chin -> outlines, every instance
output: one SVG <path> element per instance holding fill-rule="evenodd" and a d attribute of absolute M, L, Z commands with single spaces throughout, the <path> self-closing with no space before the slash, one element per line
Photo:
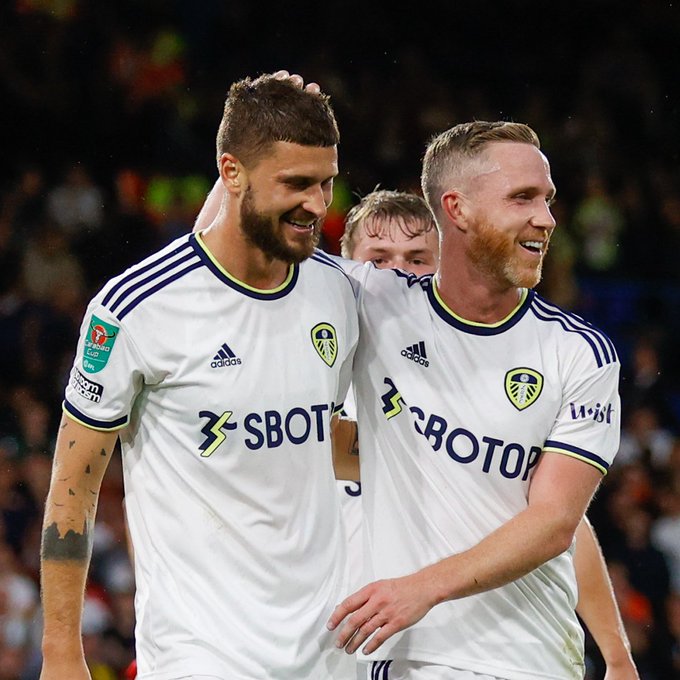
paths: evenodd
<path fill-rule="evenodd" d="M 541 279 L 541 266 L 535 269 L 529 269 L 517 267 L 507 272 L 508 276 L 507 277 L 509 283 L 514 287 L 527 288 L 533 288 L 537 286 Z"/>

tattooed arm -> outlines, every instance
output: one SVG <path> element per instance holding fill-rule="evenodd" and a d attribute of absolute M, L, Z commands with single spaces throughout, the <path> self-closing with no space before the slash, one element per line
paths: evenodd
<path fill-rule="evenodd" d="M 92 547 L 92 533 L 101 483 L 117 438 L 117 432 L 103 432 L 90 429 L 62 415 L 55 452 L 50 487 L 45 507 L 41 551 L 41 591 L 44 619 L 42 680 L 91 680 L 85 661 L 81 636 L 81 623 L 84 594 Z"/>
<path fill-rule="evenodd" d="M 333 450 L 333 461 L 336 479 L 343 480 L 360 481 L 360 475 L 357 422 L 351 419 L 335 416 L 331 424 L 331 431 Z"/>

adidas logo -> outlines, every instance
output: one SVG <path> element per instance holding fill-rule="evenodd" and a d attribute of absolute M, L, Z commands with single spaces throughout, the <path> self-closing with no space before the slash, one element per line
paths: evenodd
<path fill-rule="evenodd" d="M 242 363 L 241 359 L 237 357 L 228 345 L 224 342 L 210 364 L 212 368 L 218 368 L 236 365 L 238 365 Z"/>
<path fill-rule="evenodd" d="M 401 355 L 425 367 L 429 367 L 429 362 L 427 358 L 424 341 L 421 341 L 403 349 Z"/>

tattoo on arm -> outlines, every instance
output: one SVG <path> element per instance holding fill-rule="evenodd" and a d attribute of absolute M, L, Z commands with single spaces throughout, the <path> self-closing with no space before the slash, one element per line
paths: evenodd
<path fill-rule="evenodd" d="M 92 547 L 92 542 L 90 534 L 87 528 L 87 522 L 83 526 L 83 531 L 80 535 L 70 528 L 62 538 L 59 534 L 56 522 L 44 529 L 42 540 L 41 555 L 44 560 L 55 560 L 59 561 L 66 560 L 85 561 L 89 559 Z"/>

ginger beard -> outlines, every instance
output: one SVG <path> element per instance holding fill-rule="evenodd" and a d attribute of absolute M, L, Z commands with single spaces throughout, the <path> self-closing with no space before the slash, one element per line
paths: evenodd
<path fill-rule="evenodd" d="M 298 264 L 312 255 L 319 242 L 320 233 L 319 224 L 315 223 L 308 235 L 301 234 L 295 239 L 285 239 L 286 226 L 276 222 L 270 217 L 256 210 L 253 189 L 247 187 L 240 209 L 241 229 L 247 241 L 262 251 L 268 257 L 291 264 Z M 289 212 L 279 218 L 284 221 L 288 218 L 292 219 Z"/>
<path fill-rule="evenodd" d="M 546 241 L 541 255 L 534 265 L 529 264 L 516 249 L 521 248 L 509 234 L 495 228 L 488 222 L 480 221 L 472 231 L 468 248 L 468 254 L 472 262 L 480 272 L 488 276 L 494 280 L 510 287 L 531 288 L 535 287 L 541 280 L 543 260 L 548 249 L 548 241 Z"/>

